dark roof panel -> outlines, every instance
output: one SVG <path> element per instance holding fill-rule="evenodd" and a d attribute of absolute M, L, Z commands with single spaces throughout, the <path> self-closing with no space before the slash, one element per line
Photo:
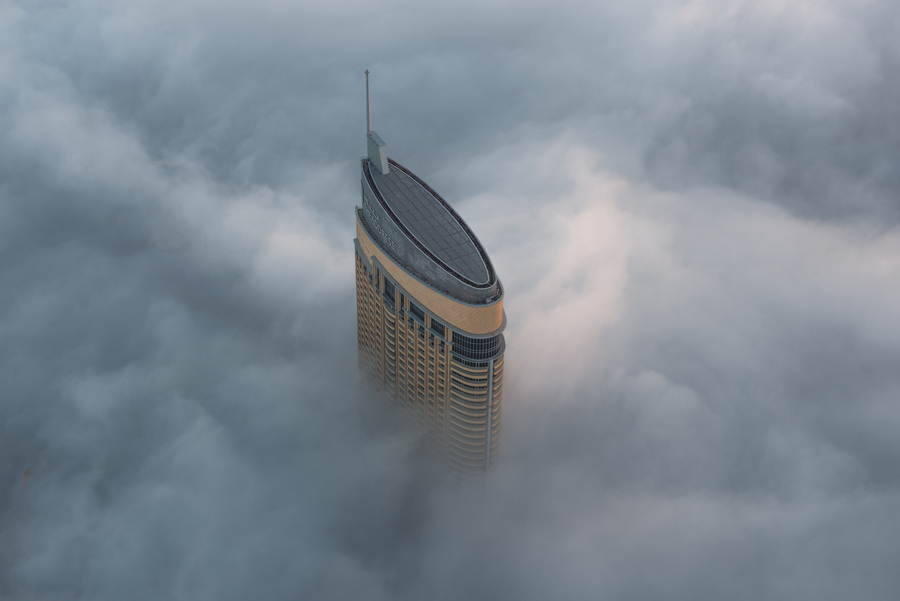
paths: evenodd
<path fill-rule="evenodd" d="M 376 169 L 371 169 L 370 174 L 380 194 L 404 228 L 415 237 L 417 241 L 454 271 L 477 284 L 488 284 L 491 278 L 490 271 L 483 258 L 478 246 L 459 217 L 452 212 L 428 190 L 424 187 L 404 168 L 391 161 L 389 174 L 382 174 Z"/>

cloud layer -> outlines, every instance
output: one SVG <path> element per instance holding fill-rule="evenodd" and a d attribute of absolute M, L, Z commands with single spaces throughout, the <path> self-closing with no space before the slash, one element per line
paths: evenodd
<path fill-rule="evenodd" d="M 900 12 L 891 2 L 648 1 L 603 3 L 242 3 L 8 2 L 0 4 L 0 594 L 1 599 L 549 599 L 896 599 L 900 553 L 900 284 L 900 113 Z M 488 249 L 507 291 L 508 326 L 502 465 L 485 486 L 454 486 L 431 474 L 414 437 L 396 428 L 357 377 L 351 237 L 364 128 L 362 71 L 372 69 L 373 123 L 393 157 L 416 172 L 456 206 Z"/>

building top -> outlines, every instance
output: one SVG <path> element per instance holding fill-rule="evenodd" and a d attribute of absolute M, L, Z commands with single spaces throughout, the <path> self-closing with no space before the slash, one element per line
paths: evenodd
<path fill-rule="evenodd" d="M 361 223 L 383 250 L 408 272 L 424 283 L 464 303 L 479 305 L 498 303 L 503 295 L 503 290 L 486 253 L 474 234 L 452 207 L 421 179 L 395 161 L 388 159 L 384 142 L 373 130 L 367 133 L 368 152 L 362 161 L 363 206 L 359 212 Z"/>
<path fill-rule="evenodd" d="M 383 175 L 377 167 L 369 170 L 375 185 L 396 218 L 415 240 L 454 272 L 475 285 L 485 285 L 491 283 L 491 271 L 476 240 L 460 217 L 425 186 L 410 172 L 395 162 L 390 160 L 389 172 Z"/>

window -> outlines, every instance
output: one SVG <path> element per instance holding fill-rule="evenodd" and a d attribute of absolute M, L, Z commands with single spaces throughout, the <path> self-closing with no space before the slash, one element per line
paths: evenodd
<path fill-rule="evenodd" d="M 445 335 L 445 326 L 440 322 L 432 318 L 431 323 L 431 330 L 443 338 Z"/>
<path fill-rule="evenodd" d="M 424 324 L 424 314 L 423 310 L 416 305 L 410 301 L 409 308 L 409 312 L 421 320 Z"/>
<path fill-rule="evenodd" d="M 386 300 L 390 303 L 391 307 L 394 307 L 395 299 L 395 288 L 393 284 L 386 278 L 384 278 L 384 296 Z"/>
<path fill-rule="evenodd" d="M 469 359 L 480 360 L 489 359 L 493 357 L 499 352 L 502 345 L 502 335 L 498 335 L 490 338 L 473 338 L 454 332 L 453 341 L 453 351 L 457 354 Z"/>
<path fill-rule="evenodd" d="M 469 367 L 483 369 L 488 367 L 489 363 L 485 362 L 471 361 L 457 357 L 453 359 L 461 364 Z"/>

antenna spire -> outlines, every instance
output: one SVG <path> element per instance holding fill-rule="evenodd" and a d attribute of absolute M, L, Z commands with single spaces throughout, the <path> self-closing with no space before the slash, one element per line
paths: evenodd
<path fill-rule="evenodd" d="M 367 126 L 367 133 L 371 131 L 370 120 L 369 97 L 369 72 L 368 68 L 365 72 L 366 78 L 366 104 Z"/>

